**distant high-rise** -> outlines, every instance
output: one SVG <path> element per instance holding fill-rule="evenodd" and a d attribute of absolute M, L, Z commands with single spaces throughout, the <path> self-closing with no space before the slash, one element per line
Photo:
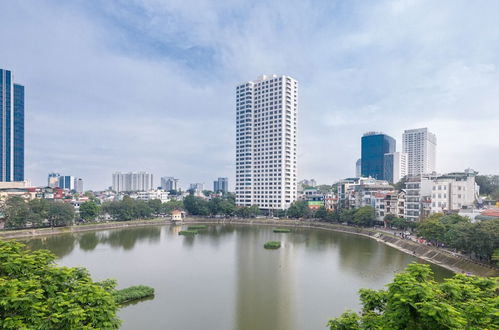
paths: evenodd
<path fill-rule="evenodd" d="M 0 159 L 0 182 L 20 181 L 24 181 L 24 86 L 13 83 L 13 76 L 10 70 L 0 69 Z"/>
<path fill-rule="evenodd" d="M 145 172 L 133 172 L 125 173 L 117 172 L 113 174 L 112 189 L 117 192 L 136 191 L 146 191 L 154 189 L 153 180 L 153 175 L 149 173 Z"/>
<path fill-rule="evenodd" d="M 373 132 L 369 132 L 364 134 L 361 140 L 361 176 L 366 177 L 371 177 L 380 180 L 385 180 L 384 173 L 384 155 L 387 153 L 391 153 L 395 152 L 396 142 L 394 138 L 382 133 Z"/>
<path fill-rule="evenodd" d="M 189 190 L 193 191 L 194 192 L 199 193 L 203 191 L 204 189 L 204 184 L 202 183 L 191 183 L 190 186 Z"/>
<path fill-rule="evenodd" d="M 83 179 L 79 178 L 75 178 L 74 185 L 75 186 L 74 190 L 78 193 L 83 193 L 84 189 L 83 184 Z"/>
<path fill-rule="evenodd" d="M 427 128 L 415 129 L 405 130 L 402 136 L 403 144 L 403 152 L 407 153 L 408 157 L 408 175 L 413 176 L 424 174 L 430 174 L 436 170 L 436 137 L 434 133 L 429 132 Z"/>
<path fill-rule="evenodd" d="M 179 184 L 179 179 L 177 179 L 173 177 L 162 177 L 161 180 L 161 189 L 168 191 L 169 191 L 173 190 L 178 191 L 180 187 Z"/>
<path fill-rule="evenodd" d="M 400 179 L 407 175 L 407 154 L 399 152 L 394 152 L 392 153 L 388 153 L 384 155 L 384 179 L 392 183 L 396 183 L 400 181 Z"/>
<path fill-rule="evenodd" d="M 58 187 L 59 183 L 59 178 L 62 176 L 58 173 L 49 173 L 48 178 L 48 187 L 49 187 L 53 188 Z"/>
<path fill-rule="evenodd" d="M 228 191 L 228 178 L 224 177 L 219 177 L 218 179 L 214 181 L 213 190 L 214 192 L 218 192 L 227 193 Z"/>
<path fill-rule="evenodd" d="M 289 76 L 281 75 L 263 75 L 256 80 L 247 82 L 236 87 L 236 205 L 245 206 L 257 205 L 262 209 L 287 209 L 297 198 L 297 121 L 298 99 L 298 82 Z"/>
<path fill-rule="evenodd" d="M 358 159 L 356 162 L 355 173 L 355 177 L 361 177 L 362 170 L 361 163 L 361 159 Z"/>
<path fill-rule="evenodd" d="M 77 179 L 73 176 L 60 176 L 59 178 L 58 187 L 63 189 L 70 190 L 75 190 L 75 179 Z"/>

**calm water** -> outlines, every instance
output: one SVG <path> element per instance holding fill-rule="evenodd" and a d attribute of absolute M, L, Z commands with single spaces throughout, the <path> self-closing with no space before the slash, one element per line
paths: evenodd
<path fill-rule="evenodd" d="M 142 284 L 154 287 L 156 291 L 154 299 L 122 308 L 118 314 L 123 320 L 123 329 L 216 330 L 232 329 L 245 330 L 297 330 L 325 329 L 328 318 L 337 316 L 347 309 L 359 310 L 357 291 L 361 288 L 381 288 L 392 280 L 395 273 L 417 259 L 368 238 L 341 233 L 309 229 L 293 229 L 293 233 L 283 234 L 272 233 L 272 227 L 256 226 L 216 225 L 194 237 L 178 236 L 179 226 L 163 226 L 109 230 L 77 234 L 66 234 L 30 240 L 28 244 L 34 249 L 45 248 L 54 252 L 59 258 L 59 264 L 67 266 L 83 266 L 89 269 L 95 280 L 116 278 L 120 287 Z M 283 244 L 279 250 L 265 250 L 262 245 L 269 240 L 280 240 Z M 432 266 L 438 278 L 450 276 L 451 272 L 436 266 Z"/>

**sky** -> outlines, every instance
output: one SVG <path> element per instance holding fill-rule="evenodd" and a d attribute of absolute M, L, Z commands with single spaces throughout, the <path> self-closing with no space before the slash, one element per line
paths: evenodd
<path fill-rule="evenodd" d="M 208 189 L 218 176 L 228 176 L 233 188 L 235 173 L 235 89 L 238 84 L 255 79 L 262 74 L 285 74 L 299 80 L 298 149 L 298 179 L 313 178 L 326 185 L 355 174 L 355 162 L 360 157 L 360 137 L 367 131 L 381 131 L 397 139 L 397 150 L 401 151 L 401 136 L 405 129 L 427 127 L 437 135 L 437 168 L 439 172 L 460 171 L 470 167 L 485 175 L 499 172 L 499 1 L 433 0 L 366 1 L 344 0 L 231 1 L 139 0 L 21 0 L 0 2 L 0 68 L 12 70 L 16 83 L 25 85 L 26 139 L 26 177 L 35 185 L 45 185 L 49 171 L 84 178 L 85 189 L 102 190 L 111 185 L 112 173 L 116 171 L 147 171 L 153 173 L 158 186 L 161 175 L 178 177 L 183 187 L 193 182 L 203 182 Z"/>

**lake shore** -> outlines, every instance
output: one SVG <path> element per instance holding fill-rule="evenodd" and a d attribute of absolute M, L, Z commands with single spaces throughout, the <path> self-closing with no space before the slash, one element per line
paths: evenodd
<path fill-rule="evenodd" d="M 182 224 L 224 224 L 281 226 L 290 227 L 311 228 L 341 232 L 364 236 L 371 238 L 401 251 L 450 270 L 456 273 L 469 273 L 480 276 L 499 276 L 499 269 L 456 255 L 454 255 L 444 250 L 421 244 L 382 232 L 375 229 L 355 227 L 338 224 L 328 223 L 313 221 L 295 220 L 253 219 L 227 219 L 205 218 L 196 218 L 192 217 L 184 220 Z M 5 231 L 0 231 L 0 239 L 21 239 L 33 237 L 101 230 L 172 224 L 169 219 L 154 219 L 150 220 L 138 220 L 123 222 L 112 222 L 64 227 L 29 229 Z"/>

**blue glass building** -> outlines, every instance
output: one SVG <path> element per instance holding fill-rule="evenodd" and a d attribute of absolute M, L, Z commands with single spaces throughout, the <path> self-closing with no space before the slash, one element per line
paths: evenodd
<path fill-rule="evenodd" d="M 364 177 L 372 177 L 381 180 L 386 180 L 385 175 L 385 169 L 384 154 L 395 152 L 396 147 L 396 143 L 395 139 L 385 134 L 372 132 L 364 134 L 361 140 L 361 175 Z"/>
<path fill-rule="evenodd" d="M 0 69 L 0 181 L 4 182 L 15 181 L 24 181 L 24 87 L 13 83 L 13 76 L 10 70 Z"/>

